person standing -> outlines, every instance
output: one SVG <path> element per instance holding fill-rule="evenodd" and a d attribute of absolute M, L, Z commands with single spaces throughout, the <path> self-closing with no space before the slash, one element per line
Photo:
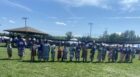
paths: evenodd
<path fill-rule="evenodd" d="M 18 47 L 18 55 L 20 58 L 21 61 L 23 57 L 25 52 L 24 53 L 25 49 L 25 40 L 24 42 L 23 38 L 19 37 L 17 45 Z"/>
<path fill-rule="evenodd" d="M 98 55 L 97 56 L 98 62 L 102 62 L 102 58 L 103 54 L 102 56 L 103 52 L 103 46 L 101 45 L 99 46 L 98 47 Z"/>
<path fill-rule="evenodd" d="M 97 46 L 93 45 L 91 51 L 90 52 L 90 56 L 91 62 L 93 62 L 96 49 L 96 47 Z"/>
<path fill-rule="evenodd" d="M 53 63 L 55 60 L 55 52 L 56 46 L 53 44 L 51 47 L 51 56 Z"/>
<path fill-rule="evenodd" d="M 80 55 L 81 47 L 79 44 L 76 46 L 75 57 L 77 62 L 78 61 L 79 63 L 80 59 Z"/>
<path fill-rule="evenodd" d="M 82 48 L 82 54 L 83 62 L 87 62 L 87 49 L 86 45 L 83 45 Z"/>
<path fill-rule="evenodd" d="M 69 51 L 70 49 L 70 61 L 73 61 L 75 49 L 74 46 L 74 44 L 71 45 Z"/>
<path fill-rule="evenodd" d="M 12 46 L 10 40 L 9 40 L 7 44 L 7 49 L 8 59 L 11 59 L 12 57 Z"/>
<path fill-rule="evenodd" d="M 133 63 L 133 60 L 135 57 L 136 50 L 133 46 L 131 49 L 131 58 L 130 62 Z"/>
<path fill-rule="evenodd" d="M 67 60 L 67 56 L 68 50 L 66 46 L 64 46 L 62 58 L 62 61 L 66 61 Z"/>
<path fill-rule="evenodd" d="M 38 57 L 38 59 L 40 62 L 43 58 L 43 41 L 41 39 L 38 44 L 38 55 L 37 53 Z"/>
<path fill-rule="evenodd" d="M 120 50 L 120 62 L 123 62 L 124 60 L 126 49 L 124 45 Z"/>
<path fill-rule="evenodd" d="M 107 47 L 103 46 L 102 55 L 102 62 L 104 62 L 106 58 Z"/>
<path fill-rule="evenodd" d="M 113 50 L 111 46 L 108 50 L 108 62 L 111 62 L 113 55 Z"/>
<path fill-rule="evenodd" d="M 126 50 L 126 51 L 125 55 L 126 53 L 125 58 L 125 62 L 129 62 L 130 60 L 131 49 L 129 45 Z"/>
<path fill-rule="evenodd" d="M 140 59 L 140 51 L 138 52 L 139 54 L 139 61 Z"/>
<path fill-rule="evenodd" d="M 60 45 L 58 48 L 58 51 L 57 58 L 59 62 L 62 57 L 62 51 Z"/>
<path fill-rule="evenodd" d="M 48 61 L 49 59 L 50 48 L 50 44 L 48 42 L 47 40 L 43 46 L 43 57 L 44 61 Z"/>
<path fill-rule="evenodd" d="M 35 41 L 32 42 L 31 51 L 31 62 L 34 62 L 35 60 L 36 53 L 37 45 L 36 46 Z"/>
<path fill-rule="evenodd" d="M 112 58 L 113 60 L 111 61 L 116 62 L 117 62 L 118 58 L 118 47 L 119 46 L 113 48 L 113 54 Z"/>

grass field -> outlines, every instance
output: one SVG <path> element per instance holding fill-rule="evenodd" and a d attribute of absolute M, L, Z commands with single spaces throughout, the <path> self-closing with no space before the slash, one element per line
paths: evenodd
<path fill-rule="evenodd" d="M 24 56 L 24 61 L 22 62 L 18 60 L 17 51 L 16 49 L 13 49 L 13 59 L 11 60 L 7 60 L 6 48 L 1 47 L 0 50 L 0 77 L 140 77 L 140 63 L 139 59 L 138 61 L 136 56 L 136 59 L 135 58 L 134 63 L 85 63 L 79 62 L 81 63 L 71 62 L 40 62 L 30 63 L 29 61 L 30 57 L 30 53 L 28 49 L 26 49 L 25 58 Z"/>

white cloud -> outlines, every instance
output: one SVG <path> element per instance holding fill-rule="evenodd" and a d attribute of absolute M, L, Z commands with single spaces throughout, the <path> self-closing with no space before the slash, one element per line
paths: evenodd
<path fill-rule="evenodd" d="M 134 17 L 130 16 L 125 16 L 127 17 L 123 16 L 125 17 L 109 17 L 109 19 L 140 19 L 140 16 L 135 16 L 137 17 L 133 16 Z"/>
<path fill-rule="evenodd" d="M 122 10 L 126 10 L 130 11 L 130 12 L 135 10 L 135 8 L 139 6 L 140 0 L 120 0 L 120 2 L 119 2 L 122 7 Z"/>
<path fill-rule="evenodd" d="M 18 7 L 19 8 L 27 11 L 30 12 L 33 10 L 28 7 L 24 5 L 14 2 L 11 0 L 2 0 L 3 2 L 9 6 L 14 7 Z"/>
<path fill-rule="evenodd" d="M 108 6 L 106 4 L 107 0 L 55 0 L 66 4 L 67 4 L 71 6 L 77 7 L 84 6 L 94 6 L 104 8 L 108 8 Z"/>
<path fill-rule="evenodd" d="M 136 10 L 139 9 L 140 5 L 140 0 L 54 0 L 64 4 L 74 7 L 90 6 L 97 7 L 105 9 L 116 10 L 127 11 L 131 12 Z"/>
<path fill-rule="evenodd" d="M 67 24 L 63 22 L 54 22 L 58 25 L 66 26 Z"/>
<path fill-rule="evenodd" d="M 16 22 L 12 20 L 9 20 L 9 24 L 10 23 L 14 24 Z"/>
<path fill-rule="evenodd" d="M 116 34 L 121 35 L 123 33 L 121 32 L 115 32 Z"/>

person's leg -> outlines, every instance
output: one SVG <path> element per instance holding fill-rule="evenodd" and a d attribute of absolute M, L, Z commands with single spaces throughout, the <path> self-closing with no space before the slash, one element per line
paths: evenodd
<path fill-rule="evenodd" d="M 11 51 L 7 50 L 8 59 L 10 59 L 10 52 Z"/>
<path fill-rule="evenodd" d="M 118 61 L 122 62 L 122 53 L 120 51 L 120 60 Z"/>
<path fill-rule="evenodd" d="M 84 56 L 83 58 L 83 63 L 84 61 Z"/>
<path fill-rule="evenodd" d="M 108 62 L 110 63 L 110 58 L 108 58 Z"/>
<path fill-rule="evenodd" d="M 80 57 L 78 57 L 78 63 L 80 61 Z"/>
<path fill-rule="evenodd" d="M 139 53 L 139 61 L 140 59 L 140 51 Z"/>
<path fill-rule="evenodd" d="M 35 60 L 35 56 L 33 56 L 33 63 Z"/>
<path fill-rule="evenodd" d="M 87 55 L 85 58 L 85 62 L 87 62 Z"/>
<path fill-rule="evenodd" d="M 125 56 L 126 56 L 123 52 L 122 57 L 122 62 L 126 61 L 125 60 Z"/>
<path fill-rule="evenodd" d="M 130 56 L 130 62 L 133 63 L 133 61 L 134 55 L 132 53 Z"/>

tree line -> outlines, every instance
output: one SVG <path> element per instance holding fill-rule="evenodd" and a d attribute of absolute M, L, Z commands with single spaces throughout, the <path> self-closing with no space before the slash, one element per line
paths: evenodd
<path fill-rule="evenodd" d="M 73 38 L 77 38 L 79 42 L 80 41 L 84 41 L 84 42 L 88 41 L 92 41 L 95 40 L 93 41 L 108 42 L 135 42 L 140 41 L 140 36 L 139 36 L 134 32 L 136 31 L 131 30 L 127 30 L 123 32 L 119 34 L 120 33 L 113 33 L 109 34 L 108 31 L 104 31 L 102 35 L 97 38 L 91 37 L 89 36 L 75 37 L 71 31 L 67 32 L 66 32 L 65 36 L 54 36 L 47 34 L 49 35 L 44 35 L 43 37 L 37 36 L 33 36 L 36 38 L 43 38 L 53 40 L 64 40 L 68 41 Z M 4 33 L 0 33 L 0 36 L 6 36 L 11 37 L 11 35 L 9 34 Z M 12 35 L 12 37 L 17 37 L 18 35 L 17 33 L 16 35 Z"/>

